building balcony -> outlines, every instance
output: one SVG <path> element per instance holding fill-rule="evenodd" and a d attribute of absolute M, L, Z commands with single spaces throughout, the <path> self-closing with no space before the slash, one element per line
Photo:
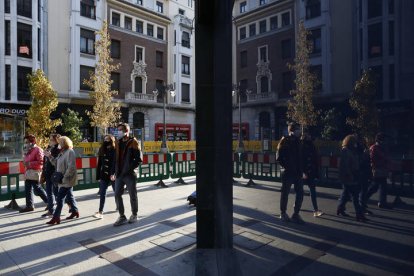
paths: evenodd
<path fill-rule="evenodd" d="M 157 104 L 157 97 L 153 94 L 147 94 L 131 92 L 127 92 L 125 96 L 125 100 L 128 102 L 133 103 L 138 103 L 153 104 Z"/>
<path fill-rule="evenodd" d="M 265 93 L 252 93 L 247 95 L 247 99 L 246 102 L 247 104 L 252 103 L 268 103 L 277 100 L 277 94 L 274 92 L 267 92 Z"/>

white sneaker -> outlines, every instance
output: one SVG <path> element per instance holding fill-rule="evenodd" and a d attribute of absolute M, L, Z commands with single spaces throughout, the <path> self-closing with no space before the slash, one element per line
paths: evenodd
<path fill-rule="evenodd" d="M 94 215 L 94 217 L 99 219 L 103 219 L 103 213 L 99 212 L 96 212 Z"/>
<path fill-rule="evenodd" d="M 133 223 L 137 222 L 137 216 L 135 215 L 131 215 L 128 221 L 128 223 Z"/>
<path fill-rule="evenodd" d="M 321 212 L 323 211 L 317 210 L 313 212 L 314 217 L 319 217 L 323 215 L 325 213 Z"/>

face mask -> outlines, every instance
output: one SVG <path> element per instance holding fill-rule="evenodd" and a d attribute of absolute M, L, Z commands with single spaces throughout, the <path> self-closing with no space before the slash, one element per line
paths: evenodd
<path fill-rule="evenodd" d="M 119 139 L 122 139 L 125 135 L 126 134 L 122 131 L 118 131 L 118 134 L 117 135 Z"/>
<path fill-rule="evenodd" d="M 59 143 L 58 148 L 59 150 L 63 148 L 62 147 Z"/>

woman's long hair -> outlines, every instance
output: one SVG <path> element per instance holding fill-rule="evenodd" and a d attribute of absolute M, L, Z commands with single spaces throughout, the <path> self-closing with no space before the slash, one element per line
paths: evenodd
<path fill-rule="evenodd" d="M 109 138 L 111 142 L 110 141 L 110 146 L 113 150 L 115 147 L 115 137 L 113 135 L 109 135 L 109 134 L 104 136 L 104 141 L 102 142 L 98 152 L 99 157 L 100 156 L 104 155 L 107 151 L 108 150 L 106 145 L 105 144 L 105 138 Z"/>

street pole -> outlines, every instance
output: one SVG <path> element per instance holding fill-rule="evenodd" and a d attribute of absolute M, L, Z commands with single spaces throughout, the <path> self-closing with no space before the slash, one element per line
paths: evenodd
<path fill-rule="evenodd" d="M 163 93 L 163 134 L 161 148 L 161 153 L 167 153 L 168 151 L 166 143 L 166 93 L 167 95 L 165 88 L 162 93 Z"/>
<path fill-rule="evenodd" d="M 243 153 L 244 151 L 244 147 L 242 133 L 242 125 L 241 108 L 241 92 L 239 87 L 237 90 L 238 101 L 239 111 L 239 136 L 238 151 L 239 153 Z"/>

